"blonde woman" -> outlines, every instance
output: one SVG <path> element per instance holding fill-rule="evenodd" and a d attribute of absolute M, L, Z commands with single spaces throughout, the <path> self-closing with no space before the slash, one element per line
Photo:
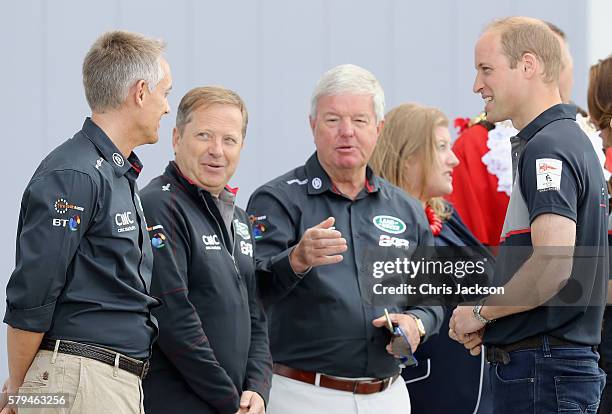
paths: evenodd
<path fill-rule="evenodd" d="M 385 124 L 370 163 L 374 172 L 421 201 L 426 213 L 437 246 L 471 246 L 493 263 L 493 258 L 466 227 L 453 209 L 443 198 L 452 192 L 452 170 L 459 162 L 452 150 L 447 118 L 439 109 L 408 103 L 394 108 L 385 116 Z M 435 337 L 418 349 L 415 355 L 420 362 L 418 367 L 404 370 L 403 375 L 409 388 L 413 413 L 443 413 L 452 412 L 456 414 L 487 413 L 491 412 L 483 359 L 470 356 L 462 346 L 449 338 L 445 333 Z M 449 310 L 440 332 L 448 332 Z M 432 398 L 432 395 L 443 395 L 443 398 Z"/>

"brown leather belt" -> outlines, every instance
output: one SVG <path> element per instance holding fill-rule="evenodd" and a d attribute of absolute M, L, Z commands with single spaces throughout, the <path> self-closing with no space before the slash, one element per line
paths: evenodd
<path fill-rule="evenodd" d="M 389 388 L 392 383 L 398 378 L 399 374 L 396 374 L 392 377 L 380 380 L 368 381 L 370 380 L 345 380 L 323 374 L 319 374 L 320 378 L 318 386 L 343 391 L 350 392 L 356 394 L 371 394 L 381 392 Z M 313 372 L 296 369 L 280 364 L 275 363 L 273 367 L 273 372 L 278 375 L 310 384 L 316 385 L 316 381 L 317 373 Z"/>
<path fill-rule="evenodd" d="M 142 379 L 146 376 L 149 369 L 149 361 L 140 361 L 106 349 L 91 345 L 70 341 L 66 341 L 60 340 L 59 346 L 57 352 L 77 356 L 82 356 L 91 359 L 113 366 L 115 366 L 118 355 L 118 368 L 134 374 Z M 56 339 L 43 338 L 39 349 L 50 351 L 55 351 Z"/>
<path fill-rule="evenodd" d="M 486 346 L 485 354 L 487 362 L 494 363 L 501 363 L 505 365 L 510 362 L 510 357 L 508 353 L 521 350 L 542 348 L 544 343 L 543 339 L 544 337 L 540 335 L 526 338 L 522 340 L 509 344 L 503 345 L 496 345 Z M 583 347 L 588 346 L 582 344 L 550 336 L 547 336 L 549 347 Z"/>

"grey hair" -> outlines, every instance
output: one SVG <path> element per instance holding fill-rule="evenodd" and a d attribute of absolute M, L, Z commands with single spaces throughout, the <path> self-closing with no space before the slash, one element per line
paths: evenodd
<path fill-rule="evenodd" d="M 165 46 L 163 41 L 146 37 L 140 34 L 124 31 L 112 31 L 105 33 L 97 39 L 88 52 L 83 63 L 83 81 L 87 102 L 93 112 L 100 112 L 109 109 L 118 108 L 126 99 L 130 89 L 137 81 L 143 80 L 147 83 L 149 90 L 153 90 L 163 78 L 164 74 L 161 59 Z"/>
<path fill-rule="evenodd" d="M 311 99 L 311 118 L 315 120 L 317 113 L 317 106 L 319 98 L 326 95 L 353 94 L 368 95 L 372 95 L 373 107 L 376 117 L 377 122 L 384 120 L 385 106 L 384 92 L 379 82 L 371 72 L 361 67 L 351 64 L 344 64 L 335 67 L 326 72 L 320 79 L 316 86 Z"/>

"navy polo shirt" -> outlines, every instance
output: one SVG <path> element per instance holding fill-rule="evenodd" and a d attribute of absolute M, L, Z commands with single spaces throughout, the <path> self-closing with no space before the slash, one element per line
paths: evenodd
<path fill-rule="evenodd" d="M 547 303 L 529 311 L 504 317 L 487 326 L 484 340 L 486 344 L 508 344 L 529 337 L 544 334 L 586 345 L 597 345 L 600 341 L 601 322 L 605 304 L 608 269 L 607 231 L 608 201 L 607 187 L 596 154 L 589 140 L 575 121 L 576 108 L 572 105 L 558 104 L 546 110 L 512 138 L 512 155 L 514 174 L 514 186 L 502 233 L 502 241 L 495 274 L 496 284 L 503 285 L 509 280 L 529 257 L 532 251 L 530 228 L 532 222 L 541 214 L 554 214 L 566 217 L 576 222 L 576 236 L 573 266 L 570 279 L 565 287 Z"/>
<path fill-rule="evenodd" d="M 17 235 L 16 265 L 7 286 L 7 304 L 4 322 L 15 328 L 33 332 L 45 332 L 47 337 L 92 344 L 108 348 L 135 358 L 147 358 L 157 331 L 156 324 L 149 311 L 159 302 L 149 295 L 153 257 L 136 183 L 142 165 L 134 153 L 126 160 L 109 138 L 91 119 L 87 118 L 81 131 L 51 152 L 42 162 L 28 184 L 22 198 Z"/>

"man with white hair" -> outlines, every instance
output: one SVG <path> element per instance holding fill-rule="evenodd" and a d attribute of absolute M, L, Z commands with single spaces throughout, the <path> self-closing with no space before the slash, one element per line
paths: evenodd
<path fill-rule="evenodd" d="M 16 267 L 7 285 L 7 306 L 4 321 L 8 326 L 9 379 L 5 385 L 10 404 L 16 394 L 38 394 L 43 407 L 20 407 L 18 412 L 143 413 L 141 378 L 147 373 L 151 347 L 157 333 L 156 323 L 149 310 L 159 302 L 149 294 L 153 256 L 136 183 L 142 165 L 132 150 L 139 145 L 157 143 L 160 118 L 169 112 L 168 97 L 172 82 L 169 65 L 163 57 L 164 43 L 135 33 L 115 31 L 103 34 L 91 47 L 83 63 L 83 84 L 92 115 L 86 119 L 81 130 L 49 154 L 36 170 L 23 195 L 17 238 Z M 1 413 L 13 412 L 8 405 Z"/>
<path fill-rule="evenodd" d="M 372 253 L 376 248 L 389 252 L 401 245 L 414 246 L 433 245 L 433 240 L 426 217 L 418 202 L 384 180 L 374 175 L 367 165 L 384 122 L 384 92 L 376 79 L 369 71 L 354 65 L 340 65 L 323 74 L 313 94 L 310 120 L 316 151 L 305 164 L 263 185 L 252 195 L 247 209 L 253 222 L 259 286 L 269 317 L 271 352 L 275 365 L 268 413 L 369 413 L 410 412 L 410 405 L 407 390 L 399 374 L 398 360 L 385 350 L 391 336 L 384 328 L 383 308 L 370 302 L 366 285 L 372 274 Z M 404 332 L 412 351 L 424 340 L 438 331 L 442 318 L 442 308 L 424 307 L 407 308 L 399 305 L 392 308 L 390 318 Z"/>

